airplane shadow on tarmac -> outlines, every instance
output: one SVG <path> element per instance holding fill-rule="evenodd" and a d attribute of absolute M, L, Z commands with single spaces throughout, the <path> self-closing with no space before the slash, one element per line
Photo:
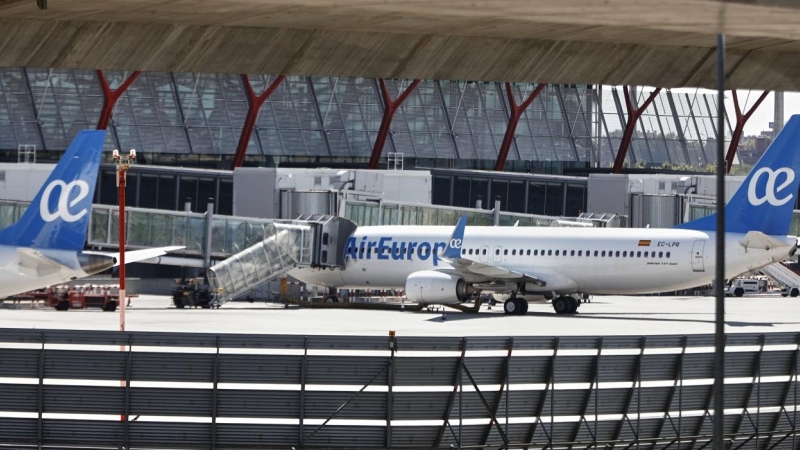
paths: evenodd
<path fill-rule="evenodd" d="M 542 317 L 554 319 L 579 320 L 610 320 L 629 321 L 673 323 L 695 323 L 714 324 L 715 320 L 682 318 L 670 318 L 663 317 L 655 318 L 639 316 L 652 315 L 667 315 L 675 313 L 613 313 L 609 314 L 599 313 L 580 313 L 569 315 L 561 315 L 553 313 L 529 312 L 523 316 L 513 316 L 516 317 Z M 502 318 L 507 318 L 506 314 L 478 313 L 469 314 L 457 312 L 447 313 L 446 320 L 442 321 L 441 314 L 426 320 L 430 322 L 444 322 L 466 320 Z M 726 321 L 726 325 L 733 327 L 772 327 L 776 325 L 793 325 L 800 324 L 800 322 L 757 322 L 735 321 Z M 683 315 L 707 315 L 703 313 L 688 313 Z M 625 315 L 635 315 L 638 317 L 619 317 Z"/>

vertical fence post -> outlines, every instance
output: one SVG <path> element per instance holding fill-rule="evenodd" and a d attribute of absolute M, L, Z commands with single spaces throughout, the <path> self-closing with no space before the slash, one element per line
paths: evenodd
<path fill-rule="evenodd" d="M 132 333 L 128 332 L 128 349 L 126 357 L 125 389 L 124 396 L 124 420 L 123 425 L 124 429 L 125 449 L 131 449 L 130 438 L 130 432 L 129 428 L 130 420 L 130 408 L 132 363 Z M 120 298 L 120 302 L 125 301 Z"/>
<path fill-rule="evenodd" d="M 212 403 L 212 415 L 211 438 L 211 446 L 212 450 L 216 450 L 217 426 L 218 394 L 219 367 L 220 353 L 220 335 L 216 334 L 216 351 L 213 366 L 213 380 Z"/>
<path fill-rule="evenodd" d="M 595 368 L 594 399 L 594 437 L 593 442 L 595 450 L 597 449 L 598 431 L 598 414 L 599 410 L 598 403 L 599 399 L 600 363 L 603 345 L 603 337 L 598 338 Z"/>
<path fill-rule="evenodd" d="M 465 363 L 463 355 L 466 349 L 466 345 L 467 339 L 464 337 L 462 337 L 462 357 L 460 360 L 458 370 L 459 403 L 459 423 L 458 442 L 458 446 L 459 450 L 462 449 L 463 435 L 463 375 L 462 371 Z"/>
<path fill-rule="evenodd" d="M 37 434 L 37 439 L 38 449 L 42 450 L 43 440 L 43 411 L 44 407 L 43 390 L 44 369 L 45 357 L 45 331 L 41 331 L 41 346 L 38 364 L 38 375 L 39 379 L 38 388 L 38 411 Z"/>
<path fill-rule="evenodd" d="M 390 348 L 390 365 L 387 376 L 387 382 L 388 386 L 387 395 L 387 406 L 386 425 L 385 448 L 392 448 L 392 430 L 393 408 L 393 389 L 395 373 L 395 362 L 396 342 L 395 331 L 391 330 L 389 334 L 390 338 L 389 344 Z"/>
<path fill-rule="evenodd" d="M 300 382 L 301 382 L 300 390 L 299 433 L 299 439 L 298 441 L 301 447 L 304 440 L 304 424 L 305 402 L 306 377 L 308 346 L 308 336 L 304 336 L 304 351 L 301 366 Z"/>

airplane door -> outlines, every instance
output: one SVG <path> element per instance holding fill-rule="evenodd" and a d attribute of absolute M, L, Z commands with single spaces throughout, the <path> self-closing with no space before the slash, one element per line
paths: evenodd
<path fill-rule="evenodd" d="M 498 263 L 502 261 L 503 246 L 495 246 L 493 250 L 493 261 Z"/>
<path fill-rule="evenodd" d="M 490 251 L 490 247 L 487 245 L 483 245 L 485 246 L 481 246 L 480 252 L 479 259 L 482 262 L 488 262 L 490 257 L 489 255 Z"/>
<path fill-rule="evenodd" d="M 695 240 L 693 244 L 692 255 L 691 255 L 693 271 L 698 272 L 704 272 L 704 263 L 703 259 L 704 255 L 704 248 L 705 240 Z"/>

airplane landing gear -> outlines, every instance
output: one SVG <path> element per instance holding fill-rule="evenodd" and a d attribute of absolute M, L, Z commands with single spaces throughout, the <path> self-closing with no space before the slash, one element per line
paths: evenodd
<path fill-rule="evenodd" d="M 528 303 L 525 299 L 516 297 L 516 293 L 512 293 L 511 297 L 505 301 L 504 306 L 504 313 L 511 315 L 523 315 L 527 312 L 528 308 Z"/>
<path fill-rule="evenodd" d="M 571 296 L 567 295 L 561 295 L 552 300 L 552 304 L 554 309 L 557 314 L 572 314 L 576 313 L 578 308 L 580 304 L 577 299 Z"/>

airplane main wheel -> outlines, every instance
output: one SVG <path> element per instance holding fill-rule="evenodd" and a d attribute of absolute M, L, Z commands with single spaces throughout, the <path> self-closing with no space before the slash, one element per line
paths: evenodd
<path fill-rule="evenodd" d="M 60 300 L 54 308 L 58 311 L 66 311 L 69 309 L 70 305 L 69 306 L 69 301 L 65 300 Z"/>
<path fill-rule="evenodd" d="M 516 298 L 510 298 L 504 302 L 504 310 L 505 314 L 514 315 L 518 314 L 519 308 L 519 303 L 518 303 Z"/>
<path fill-rule="evenodd" d="M 790 292 L 790 296 L 793 297 L 797 297 L 799 294 L 800 296 L 800 289 L 796 288 L 792 288 Z"/>
<path fill-rule="evenodd" d="M 568 297 L 560 296 L 553 299 L 552 304 L 554 309 L 557 314 L 566 314 L 570 312 L 571 306 L 570 302 Z"/>
<path fill-rule="evenodd" d="M 568 300 L 570 304 L 569 312 L 567 313 L 572 314 L 576 313 L 579 306 L 579 304 L 578 300 L 571 296 L 567 296 Z"/>
<path fill-rule="evenodd" d="M 520 307 L 519 314 L 522 315 L 526 314 L 528 310 L 528 305 L 529 307 L 528 301 L 523 298 L 519 298 L 521 299 L 518 299 Z"/>
<path fill-rule="evenodd" d="M 734 290 L 734 295 L 737 297 L 742 297 L 744 294 L 744 289 L 740 287 L 739 287 Z"/>
<path fill-rule="evenodd" d="M 116 310 L 117 306 L 117 302 L 115 301 L 109 301 L 103 306 L 103 311 L 109 312 L 113 312 Z"/>

